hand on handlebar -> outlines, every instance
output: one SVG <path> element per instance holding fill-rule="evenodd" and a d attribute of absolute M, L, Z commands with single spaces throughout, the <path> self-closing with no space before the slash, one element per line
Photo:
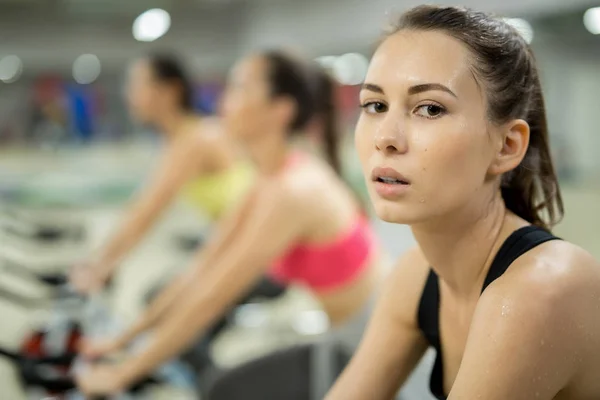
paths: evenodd
<path fill-rule="evenodd" d="M 100 339 L 92 341 L 87 339 L 83 340 L 80 345 L 79 350 L 80 355 L 86 358 L 94 360 L 102 358 L 120 350 L 124 345 L 116 338 L 111 338 L 109 339 Z"/>
<path fill-rule="evenodd" d="M 124 390 L 127 384 L 124 380 L 120 369 L 118 366 L 110 365 L 98 365 L 92 367 L 76 376 L 76 382 L 79 389 L 85 396 L 110 395 L 117 395 Z"/>
<path fill-rule="evenodd" d="M 85 294 L 93 294 L 102 290 L 106 283 L 109 277 L 109 273 L 106 272 L 106 267 L 95 263 L 86 263 L 75 266 L 71 271 L 69 278 L 71 285 L 79 292 Z"/>

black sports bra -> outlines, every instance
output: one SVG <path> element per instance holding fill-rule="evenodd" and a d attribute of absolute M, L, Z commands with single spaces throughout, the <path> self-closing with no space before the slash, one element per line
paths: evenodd
<path fill-rule="evenodd" d="M 418 323 L 421 331 L 431 346 L 435 348 L 437 354 L 431 376 L 430 383 L 430 390 L 435 397 L 440 400 L 446 400 L 447 396 L 444 392 L 444 376 L 439 329 L 439 321 L 440 299 L 438 277 L 434 271 L 430 270 L 420 301 L 418 313 Z M 517 230 L 508 237 L 499 250 L 492 263 L 485 279 L 481 292 L 485 290 L 491 283 L 502 275 L 516 259 L 528 251 L 545 242 L 559 239 L 540 227 L 528 226 Z"/>

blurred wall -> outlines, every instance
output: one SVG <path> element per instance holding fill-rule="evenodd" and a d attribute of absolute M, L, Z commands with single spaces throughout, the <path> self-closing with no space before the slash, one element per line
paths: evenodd
<path fill-rule="evenodd" d="M 0 138 L 17 134 L 31 135 L 31 89 L 35 77 L 41 73 L 55 72 L 72 82 L 71 70 L 74 59 L 84 53 L 97 54 L 102 64 L 102 73 L 94 85 L 102 90 L 104 112 L 94 128 L 102 139 L 132 137 L 142 132 L 129 121 L 122 99 L 124 71 L 129 60 L 151 49 L 172 48 L 185 56 L 198 80 L 222 79 L 233 62 L 242 54 L 257 48 L 282 46 L 298 50 L 311 57 L 357 52 L 369 55 L 384 25 L 395 13 L 421 2 L 412 0 L 306 0 L 302 1 L 284 0 L 198 0 L 182 2 L 165 0 L 132 1 L 102 0 L 53 1 L 33 0 L 15 2 L 0 0 L 0 58 L 8 54 L 16 54 L 24 60 L 24 71 L 20 81 L 10 84 L 0 83 Z M 562 226 L 569 237 L 585 231 L 583 242 L 600 243 L 590 226 L 592 218 L 587 211 L 600 215 L 596 193 L 600 193 L 600 158 L 596 154 L 600 147 L 599 118 L 596 96 L 600 91 L 600 37 L 594 37 L 583 28 L 581 11 L 592 3 L 587 0 L 535 0 L 526 2 L 519 0 L 487 1 L 463 0 L 463 4 L 512 16 L 522 16 L 532 22 L 534 30 L 533 46 L 539 63 L 546 98 L 552 148 L 561 180 L 566 189 L 567 217 Z M 151 7 L 163 7 L 170 12 L 173 24 L 170 31 L 154 43 L 136 42 L 132 36 L 132 22 L 139 13 Z"/>

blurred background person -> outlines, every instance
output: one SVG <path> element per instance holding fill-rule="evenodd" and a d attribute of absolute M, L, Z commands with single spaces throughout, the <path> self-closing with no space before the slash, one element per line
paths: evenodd
<path fill-rule="evenodd" d="M 301 284 L 313 292 L 328 316 L 334 328 L 331 334 L 352 353 L 362 334 L 362 330 L 369 315 L 371 303 L 382 276 L 381 260 L 376 240 L 356 198 L 339 177 L 338 137 L 336 109 L 333 103 L 334 84 L 320 67 L 308 65 L 283 53 L 274 51 L 247 57 L 233 69 L 223 100 L 223 118 L 226 129 L 243 143 L 260 173 L 258 180 L 238 212 L 227 217 L 232 230 L 222 233 L 218 239 L 219 251 L 195 264 L 196 272 L 185 279 L 168 305 L 156 303 L 144 317 L 107 348 L 113 352 L 153 325 L 154 331 L 147 348 L 117 366 L 96 366 L 79 378 L 80 386 L 86 394 L 110 394 L 126 388 L 183 350 L 246 293 L 265 272 L 283 284 Z M 300 137 L 315 118 L 319 120 L 329 165 L 295 148 L 292 138 Z M 97 357 L 107 350 L 106 343 L 90 344 L 86 352 Z M 279 386 L 272 382 L 265 387 Z M 154 310 L 161 307 L 160 315 Z"/>
<path fill-rule="evenodd" d="M 164 157 L 166 135 L 154 135 L 130 113 L 123 99 L 123 74 L 133 58 L 146 59 L 156 48 L 169 49 L 184 59 L 192 93 L 192 110 L 205 117 L 215 114 L 227 73 L 241 52 L 268 46 L 297 48 L 326 67 L 338 82 L 335 104 L 340 112 L 340 159 L 344 176 L 364 199 L 368 198 L 353 143 L 354 126 L 359 114 L 358 93 L 381 26 L 393 14 L 415 5 L 403 0 L 375 0 L 368 2 L 344 2 L 340 0 L 310 0 L 306 2 L 238 1 L 219 2 L 203 0 L 149 4 L 145 1 L 68 0 L 19 2 L 0 0 L 0 144 L 0 232 L 3 244 L 0 248 L 0 315 L 4 322 L 0 342 L 0 349 L 39 351 L 28 338 L 39 331 L 52 332 L 51 321 L 70 312 L 38 278 L 62 278 L 82 256 L 104 246 L 123 223 L 135 192 Z M 489 0 L 477 3 L 477 8 L 505 17 L 533 47 L 539 66 L 549 122 L 549 136 L 565 206 L 565 218 L 553 229 L 556 235 L 590 251 L 596 258 L 600 257 L 600 238 L 596 227 L 600 221 L 600 162 L 596 97 L 600 89 L 596 51 L 600 37 L 600 11 L 589 0 L 514 2 Z M 220 367 L 229 368 L 255 380 L 253 359 L 299 343 L 310 342 L 328 329 L 327 319 L 311 292 L 292 284 L 277 300 L 236 306 L 228 316 L 228 327 L 210 346 L 211 356 Z M 171 201 L 159 220 L 117 264 L 110 291 L 103 293 L 114 316 L 130 322 L 146 309 L 148 293 L 169 283 L 191 260 L 195 253 L 178 239 L 183 234 L 194 238 L 213 219 L 189 201 Z M 415 243 L 409 227 L 381 222 L 368 208 L 369 221 L 389 256 L 397 258 Z M 17 363 L 0 357 L 0 385 L 6 398 L 17 399 L 52 397 L 22 381 Z M 404 400 L 430 399 L 427 389 L 433 358 L 430 352 L 401 392 Z M 37 342 L 51 346 L 49 338 Z"/>
<path fill-rule="evenodd" d="M 243 161 L 236 145 L 223 133 L 218 121 L 200 116 L 194 111 L 192 85 L 180 62 L 170 55 L 156 53 L 142 58 L 133 64 L 129 70 L 126 94 L 130 112 L 137 121 L 151 125 L 166 137 L 165 149 L 152 178 L 126 214 L 121 225 L 89 262 L 76 268 L 72 275 L 72 282 L 80 291 L 87 292 L 100 289 L 129 251 L 134 248 L 170 204 L 180 193 L 201 212 L 216 220 L 242 197 L 252 182 L 251 167 Z"/>

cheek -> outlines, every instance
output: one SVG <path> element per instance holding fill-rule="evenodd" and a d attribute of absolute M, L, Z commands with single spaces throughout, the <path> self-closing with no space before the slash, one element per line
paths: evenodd
<path fill-rule="evenodd" d="M 225 98 L 223 104 L 223 109 L 224 117 L 233 130 L 237 133 L 244 135 L 248 133 L 248 131 L 253 129 L 258 113 L 255 106 L 251 100 L 246 94 L 240 93 L 234 93 Z"/>
<path fill-rule="evenodd" d="M 247 102 L 244 95 L 240 93 L 235 92 L 228 95 L 226 95 L 224 101 L 224 116 L 230 120 L 230 121 L 235 122 L 243 118 L 247 107 Z"/>
<path fill-rule="evenodd" d="M 149 93 L 142 91 L 133 91 L 127 96 L 128 102 L 132 112 L 137 115 L 142 117 L 152 112 L 153 102 Z"/>
<path fill-rule="evenodd" d="M 230 93 L 226 92 L 223 96 L 221 100 L 221 106 L 220 108 L 222 117 L 227 120 L 231 119 L 234 114 L 235 110 L 235 100 L 234 98 Z"/>
<path fill-rule="evenodd" d="M 457 205 L 477 191 L 483 184 L 488 165 L 485 132 L 480 129 L 472 128 L 446 135 L 442 138 L 429 139 L 421 138 L 421 161 L 420 165 L 422 178 L 428 188 L 427 192 L 434 195 L 426 196 L 429 201 L 441 201 Z"/>

